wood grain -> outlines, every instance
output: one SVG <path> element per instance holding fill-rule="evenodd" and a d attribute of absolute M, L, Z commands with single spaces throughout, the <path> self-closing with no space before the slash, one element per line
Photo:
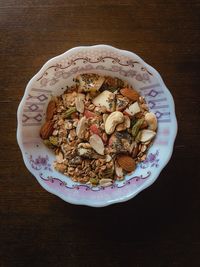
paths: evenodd
<path fill-rule="evenodd" d="M 200 51 L 199 47 L 200 37 L 200 1 L 150 0 L 133 1 L 129 0 L 83 0 L 51 0 L 47 1 L 41 0 L 0 0 L 0 132 L 1 136 L 0 169 L 0 267 L 23 266 L 134 266 L 138 267 L 200 266 L 200 212 L 200 173 L 199 169 L 200 149 L 200 89 Z M 102 43 L 108 44 L 135 52 L 160 72 L 166 84 L 171 91 L 175 101 L 179 129 L 172 158 L 155 183 L 149 188 L 128 202 L 100 209 L 70 205 L 42 189 L 25 167 L 16 140 L 16 111 L 28 81 L 48 59 L 78 45 L 89 45 Z"/>

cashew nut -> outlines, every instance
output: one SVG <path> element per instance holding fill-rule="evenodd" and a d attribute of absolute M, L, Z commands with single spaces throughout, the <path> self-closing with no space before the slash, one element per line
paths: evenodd
<path fill-rule="evenodd" d="M 108 117 L 105 123 L 105 130 L 107 134 L 112 134 L 114 131 L 116 126 L 124 121 L 124 117 L 123 113 L 119 111 L 114 111 L 116 112 L 111 113 Z"/>
<path fill-rule="evenodd" d="M 157 129 L 157 119 L 155 114 L 151 112 L 147 113 L 145 115 L 145 121 L 146 121 L 148 125 L 148 129 L 154 131 Z"/>
<path fill-rule="evenodd" d="M 120 124 L 117 125 L 116 130 L 118 131 L 122 131 L 128 129 L 126 128 L 130 128 L 130 119 L 126 114 L 124 117 L 124 122 Z"/>

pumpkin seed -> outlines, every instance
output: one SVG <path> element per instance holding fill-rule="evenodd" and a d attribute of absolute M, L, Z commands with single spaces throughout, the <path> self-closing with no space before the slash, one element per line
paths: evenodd
<path fill-rule="evenodd" d="M 70 107 L 64 114 L 64 118 L 69 118 L 71 115 L 72 114 L 78 110 L 74 107 Z"/>
<path fill-rule="evenodd" d="M 138 120 L 137 121 L 133 126 L 132 129 L 132 136 L 135 138 L 136 137 L 138 133 L 140 128 L 144 121 L 144 118 L 142 118 Z"/>

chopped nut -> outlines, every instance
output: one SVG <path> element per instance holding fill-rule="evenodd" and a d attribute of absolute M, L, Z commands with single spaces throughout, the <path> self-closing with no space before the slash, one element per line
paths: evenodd
<path fill-rule="evenodd" d="M 90 104 L 87 108 L 89 111 L 93 111 L 95 109 L 95 105 L 94 104 Z"/>
<path fill-rule="evenodd" d="M 120 166 L 117 162 L 116 160 L 115 163 L 115 172 L 118 178 L 123 178 L 123 174 L 124 176 L 123 171 L 122 167 L 120 167 Z"/>
<path fill-rule="evenodd" d="M 84 136 L 84 132 L 86 129 L 86 125 L 87 121 L 86 117 L 82 117 L 79 121 L 77 125 L 76 132 L 76 133 L 78 137 L 79 138 L 83 138 Z"/>
<path fill-rule="evenodd" d="M 91 144 L 87 143 L 79 143 L 78 146 L 78 148 L 91 148 L 92 147 Z"/>
<path fill-rule="evenodd" d="M 112 185 L 112 179 L 105 178 L 104 180 L 104 178 L 100 180 L 99 183 L 100 185 L 105 187 L 108 186 Z"/>
<path fill-rule="evenodd" d="M 102 140 L 98 135 L 94 134 L 90 137 L 89 141 L 90 143 L 90 144 L 92 147 L 98 154 L 103 155 L 104 155 L 104 145 Z"/>
<path fill-rule="evenodd" d="M 135 145 L 132 151 L 132 157 L 135 158 L 138 154 L 139 150 L 138 145 L 136 142 Z"/>
<path fill-rule="evenodd" d="M 75 102 L 76 110 L 81 113 L 85 112 L 84 111 L 84 101 L 83 101 L 85 97 L 83 94 L 78 94 L 75 100 Z"/>
<path fill-rule="evenodd" d="M 155 132 L 150 130 L 144 129 L 145 130 L 141 130 L 140 133 L 141 133 L 139 139 L 141 142 L 146 142 L 151 140 L 155 137 L 156 133 Z"/>
<path fill-rule="evenodd" d="M 58 132 L 58 130 L 54 130 L 52 134 L 53 136 L 57 136 Z"/>
<path fill-rule="evenodd" d="M 67 121 L 64 123 L 65 130 L 66 129 L 68 129 L 69 130 L 73 128 L 73 124 Z"/>
<path fill-rule="evenodd" d="M 73 126 L 74 127 L 76 128 L 78 124 L 78 119 L 74 119 Z"/>
<path fill-rule="evenodd" d="M 55 169 L 60 172 L 63 173 L 65 172 L 66 166 L 64 164 L 60 163 L 55 163 L 54 166 Z"/>
<path fill-rule="evenodd" d="M 157 119 L 155 114 L 151 112 L 145 114 L 145 119 L 148 125 L 148 129 L 154 131 L 157 129 Z"/>
<path fill-rule="evenodd" d="M 70 141 L 74 140 L 76 136 L 76 131 L 77 130 L 74 129 L 70 130 L 68 137 Z"/>
<path fill-rule="evenodd" d="M 121 111 L 126 108 L 126 107 L 129 103 L 129 99 L 128 98 L 121 95 L 117 95 L 116 100 L 117 100 L 116 103 L 116 109 L 117 111 Z"/>
<path fill-rule="evenodd" d="M 113 158 L 109 155 L 106 155 L 106 159 L 105 157 L 107 163 L 111 161 L 112 159 Z"/>
<path fill-rule="evenodd" d="M 128 108 L 124 111 L 133 116 L 134 115 L 140 112 L 141 110 L 140 111 L 140 107 L 138 103 L 139 102 L 134 102 L 133 104 L 128 107 L 130 108 Z"/>
<path fill-rule="evenodd" d="M 147 146 L 146 145 L 142 145 L 140 150 L 141 152 L 145 152 L 147 148 Z"/>
<path fill-rule="evenodd" d="M 107 111 L 112 112 L 113 112 L 115 107 L 115 103 L 114 98 L 115 100 L 115 95 L 113 93 L 106 90 L 105 90 L 96 97 L 92 101 L 95 106 L 100 107 L 104 107 L 102 106 L 106 107 Z"/>
<path fill-rule="evenodd" d="M 142 161 L 146 160 L 146 156 L 147 158 L 146 154 L 144 155 L 139 159 Z"/>
<path fill-rule="evenodd" d="M 104 125 L 109 115 L 107 114 L 103 114 L 103 119 Z"/>

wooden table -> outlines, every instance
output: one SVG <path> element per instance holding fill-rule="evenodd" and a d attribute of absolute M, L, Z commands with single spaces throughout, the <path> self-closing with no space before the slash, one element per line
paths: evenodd
<path fill-rule="evenodd" d="M 109 0 L 59 0 L 34 0 L 0 0 L 0 7 L 0 130 L 1 136 L 0 179 L 0 267 L 21 266 L 67 266 L 71 267 L 86 266 L 120 266 L 153 267 L 200 266 L 200 144 L 200 66 L 200 32 L 200 1 L 150 0 L 131 1 Z M 130 201 L 100 209 L 70 205 L 44 190 L 26 168 L 16 141 L 16 112 L 28 81 L 48 59 L 65 51 L 74 46 L 98 44 L 103 43 L 133 51 L 138 54 L 159 71 L 174 96 L 179 129 L 172 158 L 155 184 Z"/>

